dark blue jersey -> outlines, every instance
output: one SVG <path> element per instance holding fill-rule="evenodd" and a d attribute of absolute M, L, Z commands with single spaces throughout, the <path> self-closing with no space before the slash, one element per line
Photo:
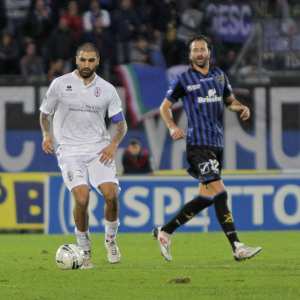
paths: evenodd
<path fill-rule="evenodd" d="M 232 93 L 232 89 L 228 79 L 222 70 L 212 67 L 209 71 L 207 75 L 205 75 L 191 67 L 185 72 L 173 78 L 167 91 L 166 98 L 173 103 L 176 103 L 181 98 L 188 120 L 187 145 L 201 145 L 217 147 L 223 147 L 223 99 L 231 95 Z"/>

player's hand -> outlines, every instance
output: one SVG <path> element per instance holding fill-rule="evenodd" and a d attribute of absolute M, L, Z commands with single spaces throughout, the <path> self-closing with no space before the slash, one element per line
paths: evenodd
<path fill-rule="evenodd" d="M 112 163 L 115 157 L 115 153 L 116 149 L 113 144 L 109 144 L 109 145 L 101 150 L 97 155 L 100 155 L 100 162 L 105 164 Z"/>
<path fill-rule="evenodd" d="M 182 129 L 176 126 L 172 127 L 169 130 L 171 136 L 174 140 L 178 140 L 184 138 L 185 138 L 186 134 Z"/>
<path fill-rule="evenodd" d="M 51 133 L 47 133 L 43 135 L 43 137 L 42 148 L 45 153 L 49 154 L 53 153 L 54 150 L 52 146 L 51 145 L 54 141 L 53 137 L 49 134 Z"/>
<path fill-rule="evenodd" d="M 250 116 L 250 111 L 248 107 L 243 105 L 243 106 L 240 107 L 240 111 L 241 111 L 240 117 L 243 121 L 247 120 Z"/>

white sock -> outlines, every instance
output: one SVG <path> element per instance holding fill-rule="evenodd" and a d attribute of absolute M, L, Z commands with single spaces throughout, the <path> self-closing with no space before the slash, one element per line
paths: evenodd
<path fill-rule="evenodd" d="M 108 222 L 110 221 L 105 220 L 105 239 L 107 242 L 111 241 L 115 241 L 119 225 L 120 225 L 119 219 L 117 219 L 117 220 L 113 222 Z"/>
<path fill-rule="evenodd" d="M 91 251 L 90 240 L 90 236 L 89 231 L 81 232 L 75 227 L 75 233 L 77 237 L 77 241 L 80 248 L 84 251 Z"/>

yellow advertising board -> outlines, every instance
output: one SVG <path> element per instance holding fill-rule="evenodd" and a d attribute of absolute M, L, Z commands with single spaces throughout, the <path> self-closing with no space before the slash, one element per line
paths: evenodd
<path fill-rule="evenodd" d="M 44 205 L 45 181 L 49 173 L 0 173 L 0 229 L 44 229 Z"/>

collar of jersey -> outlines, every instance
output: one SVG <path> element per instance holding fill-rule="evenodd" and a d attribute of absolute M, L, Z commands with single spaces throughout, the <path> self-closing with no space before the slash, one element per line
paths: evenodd
<path fill-rule="evenodd" d="M 191 64 L 190 63 L 190 68 L 193 72 L 200 73 L 204 76 L 206 77 L 210 75 L 211 73 L 211 68 L 209 68 L 209 70 L 207 74 L 205 75 L 201 72 L 195 69 L 193 65 Z"/>
<path fill-rule="evenodd" d="M 96 73 L 92 81 L 87 85 L 85 85 L 83 79 L 77 76 L 76 73 L 77 69 L 72 72 L 72 76 L 76 78 L 76 80 L 77 80 L 82 83 L 85 87 L 90 87 L 94 85 L 95 85 L 95 83 L 97 79 L 96 77 L 98 76 Z"/>

